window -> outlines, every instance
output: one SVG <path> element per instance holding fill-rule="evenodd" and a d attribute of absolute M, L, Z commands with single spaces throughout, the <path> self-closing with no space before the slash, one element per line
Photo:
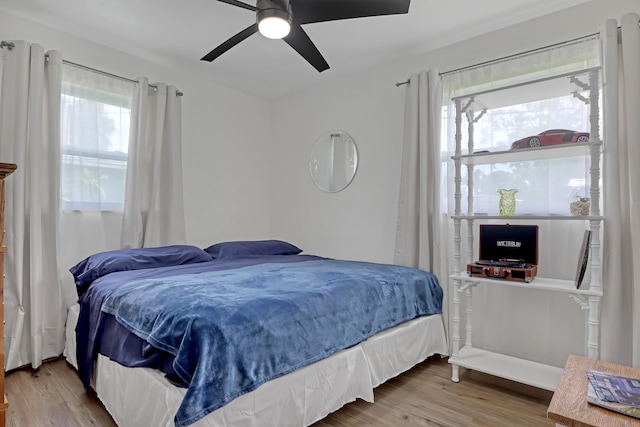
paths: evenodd
<path fill-rule="evenodd" d="M 551 214 L 568 215 L 570 203 L 580 197 L 589 197 L 589 157 L 571 157 L 532 161 L 523 161 L 475 166 L 473 170 L 474 206 L 474 214 L 498 215 L 499 194 L 496 190 L 503 188 L 517 188 L 517 213 L 546 215 Z M 474 151 L 498 151 L 509 150 L 513 142 L 525 137 L 534 136 L 549 129 L 565 129 L 585 132 L 589 132 L 589 106 L 574 96 L 568 95 L 504 106 L 488 110 L 474 125 Z M 455 124 L 453 122 L 454 108 L 452 104 L 444 113 L 446 124 L 443 129 L 453 145 Z M 467 168 L 462 168 L 462 212 L 467 213 Z M 463 120 L 462 132 L 463 154 L 466 153 L 468 134 L 465 120 Z"/>
<path fill-rule="evenodd" d="M 61 104 L 61 149 L 62 161 L 61 170 L 62 208 L 66 210 L 87 210 L 122 211 L 126 177 L 130 114 L 134 87 L 134 83 L 67 64 L 64 65 Z"/>
<path fill-rule="evenodd" d="M 581 72 L 599 66 L 599 47 L 597 35 L 451 72 L 443 76 L 446 99 L 465 99 L 463 106 L 469 101 L 473 112 L 473 152 L 488 151 L 493 152 L 510 150 L 512 142 L 553 129 L 562 129 L 589 133 L 589 103 L 583 97 L 589 92 L 584 89 L 589 82 L 588 74 Z M 518 189 L 516 214 L 548 215 L 552 214 L 569 215 L 569 204 L 577 198 L 589 197 L 589 158 L 586 156 L 487 164 L 476 164 L 473 168 L 473 212 L 477 214 L 498 215 L 498 188 L 514 188 Z M 442 149 L 446 162 L 446 173 L 449 178 L 445 183 L 450 190 L 443 193 L 448 195 L 447 212 L 453 214 L 453 167 L 450 157 L 454 154 L 455 140 L 455 111 L 454 104 L 443 105 Z M 467 214 L 467 167 L 461 169 L 461 214 Z M 463 155 L 467 154 L 468 120 L 463 116 L 461 130 Z M 575 72 L 579 81 L 570 78 Z"/>

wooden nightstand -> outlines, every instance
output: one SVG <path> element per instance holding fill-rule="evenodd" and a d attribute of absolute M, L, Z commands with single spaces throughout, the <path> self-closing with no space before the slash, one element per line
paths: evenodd
<path fill-rule="evenodd" d="M 548 418 L 561 425 L 576 427 L 623 427 L 640 426 L 640 419 L 638 419 L 587 403 L 586 399 L 588 383 L 587 372 L 591 370 L 597 370 L 621 376 L 640 379 L 640 370 L 624 366 L 574 355 L 569 355 L 558 386 L 554 393 L 547 412 Z"/>
<path fill-rule="evenodd" d="M 4 390 L 4 300 L 3 295 L 4 279 L 4 256 L 8 249 L 4 245 L 4 199 L 5 178 L 16 170 L 17 165 L 9 163 L 0 163 L 0 363 L 2 366 L 2 372 L 0 375 L 0 427 L 6 426 L 6 412 L 9 405 Z"/>

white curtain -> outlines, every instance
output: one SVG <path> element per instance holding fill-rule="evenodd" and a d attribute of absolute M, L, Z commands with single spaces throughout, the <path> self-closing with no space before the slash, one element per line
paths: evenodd
<path fill-rule="evenodd" d="M 62 71 L 62 54 L 49 50 L 46 61 L 44 47 L 17 40 L 11 49 L 6 47 L 2 50 L 3 58 L 2 85 L 0 89 L 0 161 L 17 164 L 18 170 L 6 179 L 5 240 L 8 251 L 5 260 L 4 305 L 5 313 L 5 369 L 10 370 L 29 363 L 34 369 L 40 366 L 43 359 L 60 355 L 64 346 L 64 323 L 66 308 L 62 302 L 58 265 L 58 224 L 60 196 L 60 102 Z"/>
<path fill-rule="evenodd" d="M 181 140 L 181 100 L 177 93 L 176 88 L 162 83 L 150 86 L 146 78 L 140 78 L 134 96 L 131 114 L 130 135 L 123 221 L 121 243 L 122 248 L 154 247 L 163 245 L 184 243 L 186 239 L 184 219 Z"/>
<path fill-rule="evenodd" d="M 440 203 L 441 161 L 440 140 L 442 105 L 442 84 L 437 70 L 433 69 L 410 76 L 406 90 L 405 115 L 402 169 L 394 259 L 394 263 L 433 272 L 441 281 L 444 288 L 447 282 L 446 255 L 443 251 L 441 232 L 446 230 L 446 223 L 441 212 Z"/>
<path fill-rule="evenodd" d="M 640 132 L 640 41 L 639 14 L 631 13 L 622 18 L 620 34 L 615 20 L 607 20 L 601 32 L 604 66 L 604 136 L 605 156 L 603 168 L 604 204 L 603 272 L 603 286 L 604 290 L 602 312 L 601 359 L 640 368 L 640 226 L 637 221 L 640 217 Z"/>

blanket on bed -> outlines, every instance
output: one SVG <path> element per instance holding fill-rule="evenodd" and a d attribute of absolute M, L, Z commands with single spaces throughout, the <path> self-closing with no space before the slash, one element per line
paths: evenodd
<path fill-rule="evenodd" d="M 125 271 L 112 272 L 93 281 L 79 299 L 80 309 L 79 318 L 76 328 L 78 369 L 81 380 L 87 389 L 91 389 L 91 379 L 93 364 L 97 356 L 98 350 L 104 343 L 105 336 L 115 331 L 108 331 L 113 316 L 103 313 L 101 309 L 105 299 L 111 292 L 124 284 L 136 280 L 173 276 L 181 274 L 195 274 L 207 271 L 218 271 L 238 268 L 250 265 L 278 262 L 289 262 L 293 263 L 320 259 L 324 258 L 311 255 L 297 255 L 293 256 L 279 255 L 262 255 L 258 256 L 247 256 L 231 257 L 204 262 L 184 265 L 176 265 Z M 149 365 L 146 360 L 137 360 L 135 365 L 128 365 L 123 358 L 116 358 L 118 362 L 126 366 L 144 366 Z M 152 365 L 160 370 L 163 367 Z M 129 351 L 124 348 L 119 350 Z"/>
<path fill-rule="evenodd" d="M 207 272 L 133 281 L 117 288 L 106 299 L 101 310 L 115 316 L 118 321 L 132 332 L 159 348 L 175 355 L 174 369 L 190 385 L 175 417 L 176 427 L 189 425 L 242 394 L 255 389 L 265 382 L 327 357 L 336 352 L 354 345 L 382 330 L 423 315 L 441 313 L 443 292 L 437 280 L 431 273 L 405 267 L 358 262 L 321 259 L 296 263 L 278 263 L 254 265 L 231 270 Z"/>

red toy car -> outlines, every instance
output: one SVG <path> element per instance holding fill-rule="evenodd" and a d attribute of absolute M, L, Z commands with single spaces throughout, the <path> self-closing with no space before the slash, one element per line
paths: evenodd
<path fill-rule="evenodd" d="M 537 135 L 526 137 L 512 143 L 512 149 L 517 148 L 532 148 L 544 146 L 556 145 L 570 143 L 585 143 L 589 141 L 590 135 L 588 132 L 579 132 L 571 130 L 559 129 L 551 129 L 543 132 Z"/>

